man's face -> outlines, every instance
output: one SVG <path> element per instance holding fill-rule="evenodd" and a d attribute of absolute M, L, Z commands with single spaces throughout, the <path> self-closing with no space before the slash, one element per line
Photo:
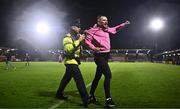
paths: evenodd
<path fill-rule="evenodd" d="M 79 33 L 81 29 L 82 28 L 80 28 L 76 26 L 71 26 L 71 29 L 77 33 Z"/>
<path fill-rule="evenodd" d="M 106 28 L 108 27 L 108 21 L 107 17 L 103 16 L 101 16 L 98 20 L 98 25 L 103 27 Z"/>

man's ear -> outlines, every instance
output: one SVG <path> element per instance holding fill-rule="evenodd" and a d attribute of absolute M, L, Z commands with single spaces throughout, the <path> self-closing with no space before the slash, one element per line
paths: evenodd
<path fill-rule="evenodd" d="M 100 19 L 98 19 L 97 22 L 98 25 L 100 25 Z"/>
<path fill-rule="evenodd" d="M 73 31 L 76 27 L 75 26 L 71 26 L 71 28 Z"/>

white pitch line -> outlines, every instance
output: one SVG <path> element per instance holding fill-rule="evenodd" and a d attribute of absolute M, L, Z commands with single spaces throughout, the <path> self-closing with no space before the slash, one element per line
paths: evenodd
<path fill-rule="evenodd" d="M 92 82 L 91 82 L 85 86 L 87 88 L 91 86 Z M 76 91 L 75 94 L 78 94 L 80 92 Z"/>
<path fill-rule="evenodd" d="M 60 104 L 64 103 L 64 100 L 60 100 L 62 101 L 58 101 L 60 102 L 54 105 L 47 109 L 53 109 L 57 108 Z"/>
<path fill-rule="evenodd" d="M 58 107 L 59 105 L 64 103 L 65 101 L 64 100 L 60 100 L 59 103 L 58 103 L 54 105 L 47 109 L 54 109 Z M 86 85 L 86 88 L 90 87 L 92 83 L 90 83 Z M 77 93 L 77 92 L 76 91 L 76 93 Z M 70 95 L 70 97 L 71 97 L 71 96 Z"/>
<path fill-rule="evenodd" d="M 90 83 L 86 85 L 86 88 L 90 87 L 92 84 L 92 82 L 90 82 Z"/>

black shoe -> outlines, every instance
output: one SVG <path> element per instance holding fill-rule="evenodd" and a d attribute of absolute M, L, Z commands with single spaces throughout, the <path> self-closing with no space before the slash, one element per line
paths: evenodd
<path fill-rule="evenodd" d="M 115 103 L 113 102 L 112 98 L 107 98 L 105 102 L 105 108 L 110 108 L 115 107 Z"/>
<path fill-rule="evenodd" d="M 89 97 L 89 101 L 90 103 L 94 103 L 97 102 L 97 101 L 94 95 L 90 95 Z"/>
<path fill-rule="evenodd" d="M 83 105 L 86 109 L 90 103 L 90 99 L 89 98 L 84 100 L 83 101 Z"/>
<path fill-rule="evenodd" d="M 61 96 L 57 95 L 56 94 L 56 98 L 59 99 L 63 100 L 67 100 L 69 98 L 67 96 L 59 95 Z"/>
<path fill-rule="evenodd" d="M 84 102 L 83 104 L 86 109 L 90 103 L 88 102 Z"/>

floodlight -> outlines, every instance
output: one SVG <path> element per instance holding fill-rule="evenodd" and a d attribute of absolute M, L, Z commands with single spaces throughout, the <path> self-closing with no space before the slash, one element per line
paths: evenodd
<path fill-rule="evenodd" d="M 42 23 L 38 23 L 36 27 L 37 32 L 41 34 L 45 34 L 48 33 L 49 29 L 48 25 L 46 23 L 40 22 Z"/>
<path fill-rule="evenodd" d="M 158 18 L 157 19 L 153 19 L 150 24 L 150 27 L 154 29 L 154 30 L 158 30 L 162 29 L 164 25 L 163 20 L 162 20 Z"/>

